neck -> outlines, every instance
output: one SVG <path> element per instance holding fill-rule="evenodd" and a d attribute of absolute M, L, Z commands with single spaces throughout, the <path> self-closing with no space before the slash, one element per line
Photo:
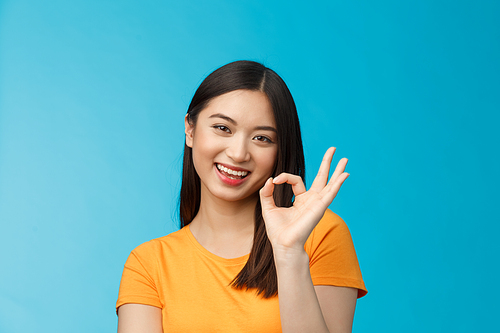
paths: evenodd
<path fill-rule="evenodd" d="M 199 224 L 205 226 L 215 233 L 220 234 L 238 234 L 242 232 L 246 233 L 250 230 L 253 236 L 255 208 L 258 200 L 258 195 L 239 201 L 229 202 L 215 197 L 211 195 L 206 195 L 202 189 L 199 211 L 191 223 Z"/>
<path fill-rule="evenodd" d="M 249 253 L 253 242 L 255 209 L 258 199 L 258 194 L 243 200 L 230 202 L 217 198 L 210 194 L 202 187 L 201 194 L 200 207 L 196 216 L 190 224 L 190 229 L 197 241 L 210 251 L 225 257 L 237 257 Z"/>

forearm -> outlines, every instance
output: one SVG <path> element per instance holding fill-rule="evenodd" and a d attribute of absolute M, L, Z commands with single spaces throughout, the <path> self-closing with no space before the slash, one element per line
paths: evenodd
<path fill-rule="evenodd" d="M 298 250 L 296 251 L 275 249 L 274 254 L 277 271 L 279 305 L 282 328 L 283 333 L 302 332 L 300 333 L 312 332 L 316 333 L 329 332 L 312 282 L 309 266 L 309 258 L 306 252 Z"/>

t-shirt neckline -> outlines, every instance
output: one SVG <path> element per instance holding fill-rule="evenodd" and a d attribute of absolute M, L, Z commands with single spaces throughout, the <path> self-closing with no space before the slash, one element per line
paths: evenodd
<path fill-rule="evenodd" d="M 246 263 L 248 259 L 250 254 L 247 254 L 243 256 L 234 258 L 224 258 L 214 254 L 202 246 L 196 239 L 192 233 L 190 229 L 190 225 L 189 224 L 183 228 L 188 238 L 192 243 L 202 254 L 211 259 L 227 265 L 237 265 L 241 264 Z"/>

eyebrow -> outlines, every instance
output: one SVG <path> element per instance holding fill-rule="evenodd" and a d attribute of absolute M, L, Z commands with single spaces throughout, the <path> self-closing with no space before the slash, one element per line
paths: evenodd
<path fill-rule="evenodd" d="M 237 122 L 231 118 L 225 115 L 220 113 L 217 113 L 212 115 L 208 118 L 221 118 L 230 122 L 235 125 L 237 125 Z"/>
<path fill-rule="evenodd" d="M 208 118 L 220 118 L 225 120 L 235 125 L 238 125 L 236 121 L 233 119 L 225 115 L 220 113 L 215 113 L 217 114 L 213 114 Z M 276 133 L 277 133 L 277 131 L 274 127 L 270 126 L 257 126 L 253 129 L 256 130 L 263 130 L 272 131 Z"/>

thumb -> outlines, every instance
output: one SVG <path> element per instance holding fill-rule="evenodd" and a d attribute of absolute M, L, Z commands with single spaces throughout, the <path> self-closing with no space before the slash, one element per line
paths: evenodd
<path fill-rule="evenodd" d="M 260 196 L 261 206 L 263 210 L 268 210 L 272 209 L 276 207 L 275 204 L 273 196 L 274 189 L 274 185 L 272 181 L 272 177 L 266 181 L 266 182 L 259 192 Z"/>

